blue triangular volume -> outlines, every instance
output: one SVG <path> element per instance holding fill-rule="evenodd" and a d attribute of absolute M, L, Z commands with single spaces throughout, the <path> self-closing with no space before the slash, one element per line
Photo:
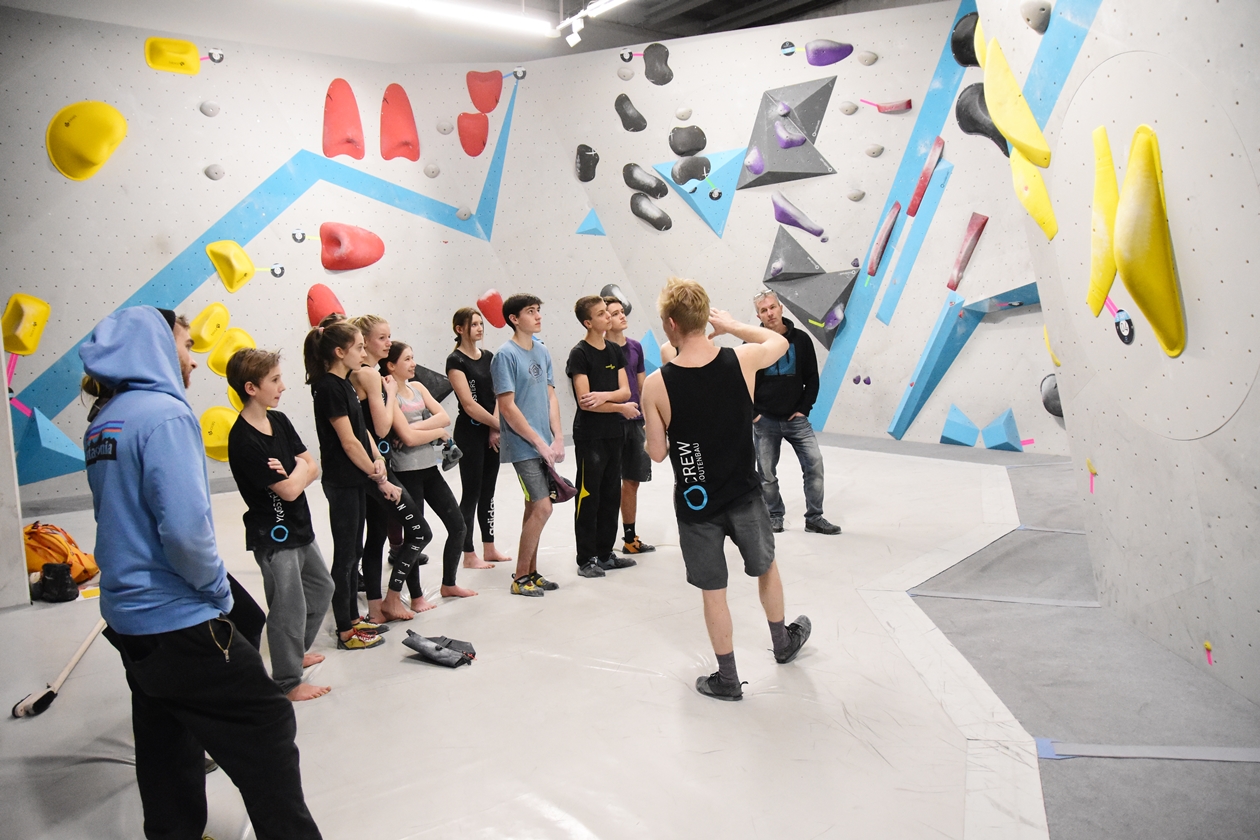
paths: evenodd
<path fill-rule="evenodd" d="M 1006 411 L 983 429 L 981 433 L 985 445 L 988 449 L 1023 452 L 1023 446 L 1011 408 Z"/>
<path fill-rule="evenodd" d="M 650 374 L 661 367 L 661 354 L 660 345 L 651 329 L 645 335 L 641 341 L 643 352 L 645 372 Z"/>
<path fill-rule="evenodd" d="M 582 235 L 605 236 L 606 232 L 595 210 L 591 209 L 578 227 L 576 233 Z"/>
<path fill-rule="evenodd" d="M 657 164 L 653 167 L 674 190 L 720 238 L 723 234 L 726 222 L 733 202 L 746 148 L 740 148 L 706 155 L 712 165 L 708 181 L 712 181 L 712 186 L 706 181 L 693 181 L 681 186 L 674 183 L 671 176 L 673 162 Z M 717 200 L 709 197 L 714 188 L 721 194 Z"/>
<path fill-rule="evenodd" d="M 19 484 L 24 485 L 83 470 L 85 466 L 84 455 L 80 446 L 73 441 L 52 423 L 39 409 L 34 409 L 30 418 L 19 415 L 12 408 L 17 454 L 17 464 Z"/>
<path fill-rule="evenodd" d="M 956 406 L 951 404 L 947 418 L 940 439 L 940 443 L 964 446 L 974 446 L 981 430 Z"/>
<path fill-rule="evenodd" d="M 895 439 L 901 439 L 984 317 L 983 313 L 967 310 L 963 305 L 964 297 L 950 291 L 915 370 L 887 431 Z"/>

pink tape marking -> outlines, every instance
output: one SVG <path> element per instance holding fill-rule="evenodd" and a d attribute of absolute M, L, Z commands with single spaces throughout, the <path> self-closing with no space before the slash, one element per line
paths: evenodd
<path fill-rule="evenodd" d="M 1109 296 L 1105 300 L 1105 306 L 1109 312 L 1114 318 L 1118 311 L 1118 307 L 1114 303 Z"/>
<path fill-rule="evenodd" d="M 27 417 L 31 417 L 33 413 L 32 410 L 16 398 L 10 398 L 10 404 Z"/>
<path fill-rule="evenodd" d="M 1091 473 L 1089 480 L 1089 490 L 1090 494 L 1094 494 L 1095 490 L 1095 475 Z"/>
<path fill-rule="evenodd" d="M 210 60 L 209 56 L 201 56 L 200 59 L 202 61 Z"/>
<path fill-rule="evenodd" d="M 1213 666 L 1214 664 L 1211 650 L 1206 650 L 1206 655 L 1209 666 Z"/>
<path fill-rule="evenodd" d="M 10 385 L 14 376 L 18 359 L 18 354 L 10 354 L 7 364 L 6 379 L 6 386 Z"/>
<path fill-rule="evenodd" d="M 1026 439 L 1021 441 L 1021 446 L 1029 446 L 1035 444 L 1035 439 Z"/>

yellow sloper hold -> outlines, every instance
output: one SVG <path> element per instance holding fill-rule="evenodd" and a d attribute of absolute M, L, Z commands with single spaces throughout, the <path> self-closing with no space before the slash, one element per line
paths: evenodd
<path fill-rule="evenodd" d="M 224 285 L 230 293 L 236 293 L 254 274 L 256 269 L 252 261 L 240 245 L 230 239 L 207 244 L 206 251 L 208 256 Z"/>
<path fill-rule="evenodd" d="M 980 19 L 977 18 L 973 36 L 975 54 L 981 68 L 985 67 L 986 61 L 986 42 Z"/>
<path fill-rule="evenodd" d="M 7 302 L 2 318 L 3 345 L 5 352 L 16 355 L 30 355 L 36 351 L 51 313 L 51 306 L 46 301 L 24 293 L 14 293 Z"/>
<path fill-rule="evenodd" d="M 1011 147 L 1010 162 L 1015 193 L 1021 204 L 1046 235 L 1048 241 L 1053 239 L 1058 231 L 1058 225 L 1044 181 L 1040 172 L 1022 153 L 1018 147 Z"/>
<path fill-rule="evenodd" d="M 1029 161 L 1042 168 L 1050 166 L 1051 154 L 1048 144 L 1029 107 L 996 39 L 990 39 L 984 63 L 984 99 L 994 124 L 1013 146 L 1019 149 Z"/>
<path fill-rule="evenodd" d="M 1134 302 L 1146 318 L 1158 342 L 1169 357 L 1178 357 L 1185 348 L 1186 329 L 1184 310 L 1174 263 L 1172 242 L 1168 223 L 1158 138 L 1148 125 L 1140 125 L 1134 133 L 1116 212 L 1114 238 L 1114 255 L 1118 273 Z"/>
<path fill-rule="evenodd" d="M 52 164 L 60 173 L 71 180 L 82 181 L 91 178 L 110 158 L 127 133 L 127 123 L 121 112 L 107 103 L 96 101 L 82 101 L 63 107 L 50 121 L 46 130 L 46 149 Z"/>
<path fill-rule="evenodd" d="M 1087 469 L 1091 475 L 1098 475 L 1097 471 L 1093 464 L 1091 459 L 1087 457 L 1086 462 Z"/>
<path fill-rule="evenodd" d="M 236 420 L 237 412 L 225 406 L 214 406 L 207 409 L 200 417 L 200 424 L 204 449 L 208 457 L 223 462 L 228 461 L 228 439 L 230 431 Z"/>
<path fill-rule="evenodd" d="M 1046 347 L 1053 362 L 1056 367 L 1060 367 L 1061 363 L 1059 359 L 1052 348 L 1048 334 L 1048 327 L 1043 324 L 1043 335 Z"/>
<path fill-rule="evenodd" d="M 243 411 L 243 402 L 235 390 L 229 385 L 227 389 L 230 405 L 238 412 Z"/>
<path fill-rule="evenodd" d="M 226 367 L 228 362 L 235 353 L 242 349 L 253 349 L 257 346 L 254 340 L 245 330 L 238 328 L 228 328 L 222 335 L 212 349 L 207 359 L 207 365 L 211 371 L 220 376 L 226 376 Z"/>
<path fill-rule="evenodd" d="M 194 352 L 205 353 L 211 349 L 227 328 L 230 318 L 229 312 L 225 305 L 218 302 L 214 302 L 205 307 L 192 321 L 189 329 L 193 344 L 192 348 Z"/>
<path fill-rule="evenodd" d="M 196 45 L 189 41 L 169 38 L 150 37 L 145 41 L 144 50 L 146 64 L 152 69 L 189 75 L 197 75 L 201 68 L 201 57 Z"/>
<path fill-rule="evenodd" d="M 1104 126 L 1099 126 L 1092 133 L 1095 156 L 1095 172 L 1092 209 L 1090 281 L 1087 302 L 1095 318 L 1100 314 L 1115 278 L 1116 268 L 1113 246 L 1116 209 L 1119 196 L 1114 164 L 1107 133 Z"/>

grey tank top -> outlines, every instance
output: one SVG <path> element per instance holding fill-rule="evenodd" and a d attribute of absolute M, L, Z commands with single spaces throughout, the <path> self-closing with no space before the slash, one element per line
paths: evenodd
<path fill-rule="evenodd" d="M 390 435 L 391 452 L 389 457 L 391 468 L 397 472 L 406 472 L 426 469 L 438 465 L 441 461 L 441 445 L 432 443 L 415 446 L 404 446 L 395 433 Z M 408 423 L 420 420 L 428 419 L 432 415 L 425 406 L 421 395 L 408 387 L 406 391 L 400 389 L 398 396 L 399 404 Z"/>

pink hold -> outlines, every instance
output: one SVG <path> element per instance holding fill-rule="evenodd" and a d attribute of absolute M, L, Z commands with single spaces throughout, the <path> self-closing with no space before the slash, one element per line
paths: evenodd
<path fill-rule="evenodd" d="M 765 169 L 765 163 L 764 158 L 758 147 L 752 146 L 745 158 L 744 163 L 745 167 L 754 175 L 759 175 L 764 173 Z"/>
<path fill-rule="evenodd" d="M 1117 315 L 1118 309 L 1114 303 L 1109 296 L 1105 300 L 1105 305 L 1109 313 L 1114 317 Z"/>
<path fill-rule="evenodd" d="M 787 149 L 797 147 L 806 143 L 808 138 L 802 133 L 792 124 L 776 120 L 774 129 L 778 145 L 783 149 Z"/>
<path fill-rule="evenodd" d="M 25 405 L 15 397 L 10 397 L 10 404 L 20 412 L 26 416 L 31 417 L 33 413 L 31 409 Z"/>
<path fill-rule="evenodd" d="M 1030 446 L 1035 443 L 1035 439 L 1026 439 L 1021 441 L 1021 446 Z"/>
<path fill-rule="evenodd" d="M 774 207 L 774 216 L 777 221 L 797 227 L 816 236 L 822 236 L 823 228 L 812 221 L 809 217 L 796 207 L 780 192 L 775 191 L 772 195 L 772 203 Z"/>
<path fill-rule="evenodd" d="M 17 364 L 18 355 L 15 353 L 10 355 L 7 363 L 6 380 L 6 385 L 10 385 L 14 376 Z"/>
<path fill-rule="evenodd" d="M 1094 494 L 1095 490 L 1095 476 L 1091 473 L 1089 480 L 1089 490 L 1090 494 Z"/>

